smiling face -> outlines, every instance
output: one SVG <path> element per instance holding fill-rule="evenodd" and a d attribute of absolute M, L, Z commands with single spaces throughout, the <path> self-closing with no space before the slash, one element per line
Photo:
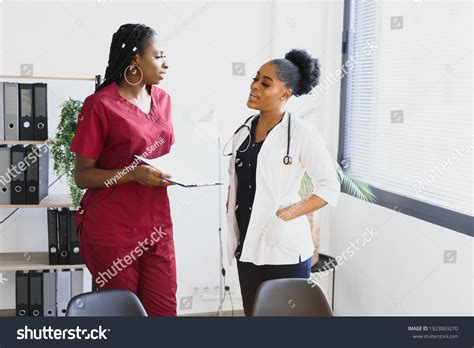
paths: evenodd
<path fill-rule="evenodd" d="M 168 66 L 165 60 L 165 54 L 162 48 L 159 47 L 156 36 L 149 40 L 142 54 L 137 54 L 134 58 L 132 62 L 138 66 L 142 70 L 143 74 L 143 82 L 146 84 L 158 84 L 162 80 L 163 80 L 168 68 Z"/>
<path fill-rule="evenodd" d="M 250 108 L 261 111 L 271 111 L 277 109 L 281 109 L 291 95 L 293 91 L 285 85 L 278 77 L 276 64 L 266 63 L 258 70 L 255 77 L 254 77 L 250 87 L 250 94 L 246 105 Z"/>

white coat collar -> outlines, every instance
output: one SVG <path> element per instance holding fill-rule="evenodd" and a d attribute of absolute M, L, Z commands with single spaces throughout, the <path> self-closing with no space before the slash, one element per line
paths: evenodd
<path fill-rule="evenodd" d="M 285 110 L 282 121 L 277 124 L 274 128 L 275 129 L 281 127 L 286 127 L 288 126 L 289 112 Z M 257 115 L 253 115 L 246 123 L 245 122 L 246 126 L 251 127 L 252 122 L 258 117 L 259 117 L 259 114 L 255 114 Z"/>

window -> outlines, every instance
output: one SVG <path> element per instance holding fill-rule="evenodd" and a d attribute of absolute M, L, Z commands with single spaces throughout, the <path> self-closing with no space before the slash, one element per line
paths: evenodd
<path fill-rule="evenodd" d="M 472 34 L 470 16 L 472 4 L 468 2 L 383 2 L 346 0 L 344 24 L 343 63 L 348 68 L 341 85 L 341 128 L 338 160 L 342 168 L 370 185 L 377 197 L 376 203 L 424 220 L 473 236 L 473 216 L 472 195 L 473 189 L 472 160 L 474 141 L 472 129 Z"/>

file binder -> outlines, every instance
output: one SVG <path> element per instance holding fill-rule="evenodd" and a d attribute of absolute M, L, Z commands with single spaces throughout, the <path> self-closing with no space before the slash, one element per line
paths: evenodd
<path fill-rule="evenodd" d="M 25 204 L 26 200 L 25 189 L 25 171 L 24 164 L 22 165 L 24 158 L 24 149 L 23 145 L 14 145 L 11 149 L 12 178 L 11 185 L 11 204 Z"/>
<path fill-rule="evenodd" d="M 59 264 L 63 265 L 70 264 L 69 248 L 68 227 L 68 209 L 62 208 L 58 211 L 59 243 Z"/>
<path fill-rule="evenodd" d="M 71 270 L 71 293 L 70 297 L 72 298 L 75 296 L 83 293 L 84 284 L 83 280 L 84 278 L 83 273 L 84 273 L 82 269 L 73 269 L 75 270 Z"/>
<path fill-rule="evenodd" d="M 7 205 L 11 204 L 11 174 L 7 172 L 11 165 L 11 159 L 10 148 L 6 145 L 4 146 L 0 146 L 0 204 L 4 204 Z"/>
<path fill-rule="evenodd" d="M 48 177 L 49 151 L 47 146 L 37 147 L 34 145 L 29 145 L 25 151 L 25 162 L 28 166 L 26 173 L 26 204 L 38 204 L 48 195 L 48 186 L 49 182 Z"/>
<path fill-rule="evenodd" d="M 19 116 L 19 107 L 18 84 L 16 83 L 3 83 L 4 95 L 3 93 L 4 101 L 3 99 L 4 107 L 4 126 L 5 140 L 12 140 L 14 141 L 19 140 L 19 130 L 18 126 Z"/>
<path fill-rule="evenodd" d="M 28 272 L 16 271 L 16 282 L 15 286 L 16 296 L 16 315 L 24 317 L 24 316 L 28 316 L 29 312 L 29 277 Z"/>
<path fill-rule="evenodd" d="M 43 273 L 35 271 L 30 271 L 29 276 L 30 287 L 29 294 L 29 315 L 35 317 L 43 316 Z"/>
<path fill-rule="evenodd" d="M 47 105 L 47 85 L 43 83 L 34 83 L 33 86 L 34 94 L 33 92 L 34 102 L 34 111 L 33 115 L 34 131 L 34 140 L 48 140 L 48 128 Z"/>
<path fill-rule="evenodd" d="M 69 241 L 69 248 L 70 264 L 82 264 L 84 263 L 80 253 L 80 247 L 79 236 L 77 232 L 76 222 L 75 219 L 75 214 L 78 212 L 74 210 L 68 210 L 69 225 L 68 227 L 69 235 L 68 233 Z"/>
<path fill-rule="evenodd" d="M 33 140 L 34 129 L 33 120 L 33 84 L 28 84 L 20 83 L 19 88 L 19 140 Z"/>
<path fill-rule="evenodd" d="M 57 275 L 57 316 L 65 316 L 67 309 L 68 304 L 70 300 L 71 290 L 71 279 L 69 270 L 58 270 Z"/>
<path fill-rule="evenodd" d="M 56 306 L 56 271 L 45 271 L 43 274 L 43 317 L 52 317 L 56 316 L 57 311 Z"/>
<path fill-rule="evenodd" d="M 5 115 L 4 104 L 4 82 L 0 82 L 0 141 L 4 141 L 5 139 L 4 124 L 5 126 L 5 118 L 4 113 Z"/>
<path fill-rule="evenodd" d="M 59 253 L 58 230 L 58 214 L 57 209 L 53 208 L 47 208 L 48 234 L 48 243 L 49 265 L 59 265 Z"/>

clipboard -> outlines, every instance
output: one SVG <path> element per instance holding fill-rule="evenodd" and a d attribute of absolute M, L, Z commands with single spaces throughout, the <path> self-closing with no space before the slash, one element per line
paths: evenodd
<path fill-rule="evenodd" d="M 203 182 L 189 175 L 189 171 L 184 170 L 181 166 L 181 168 L 175 163 L 178 161 L 168 154 L 157 158 L 151 159 L 136 155 L 135 156 L 136 159 L 142 162 L 171 175 L 174 175 L 170 178 L 162 178 L 165 180 L 176 185 L 187 188 L 218 186 L 223 184 L 220 182 Z"/>

